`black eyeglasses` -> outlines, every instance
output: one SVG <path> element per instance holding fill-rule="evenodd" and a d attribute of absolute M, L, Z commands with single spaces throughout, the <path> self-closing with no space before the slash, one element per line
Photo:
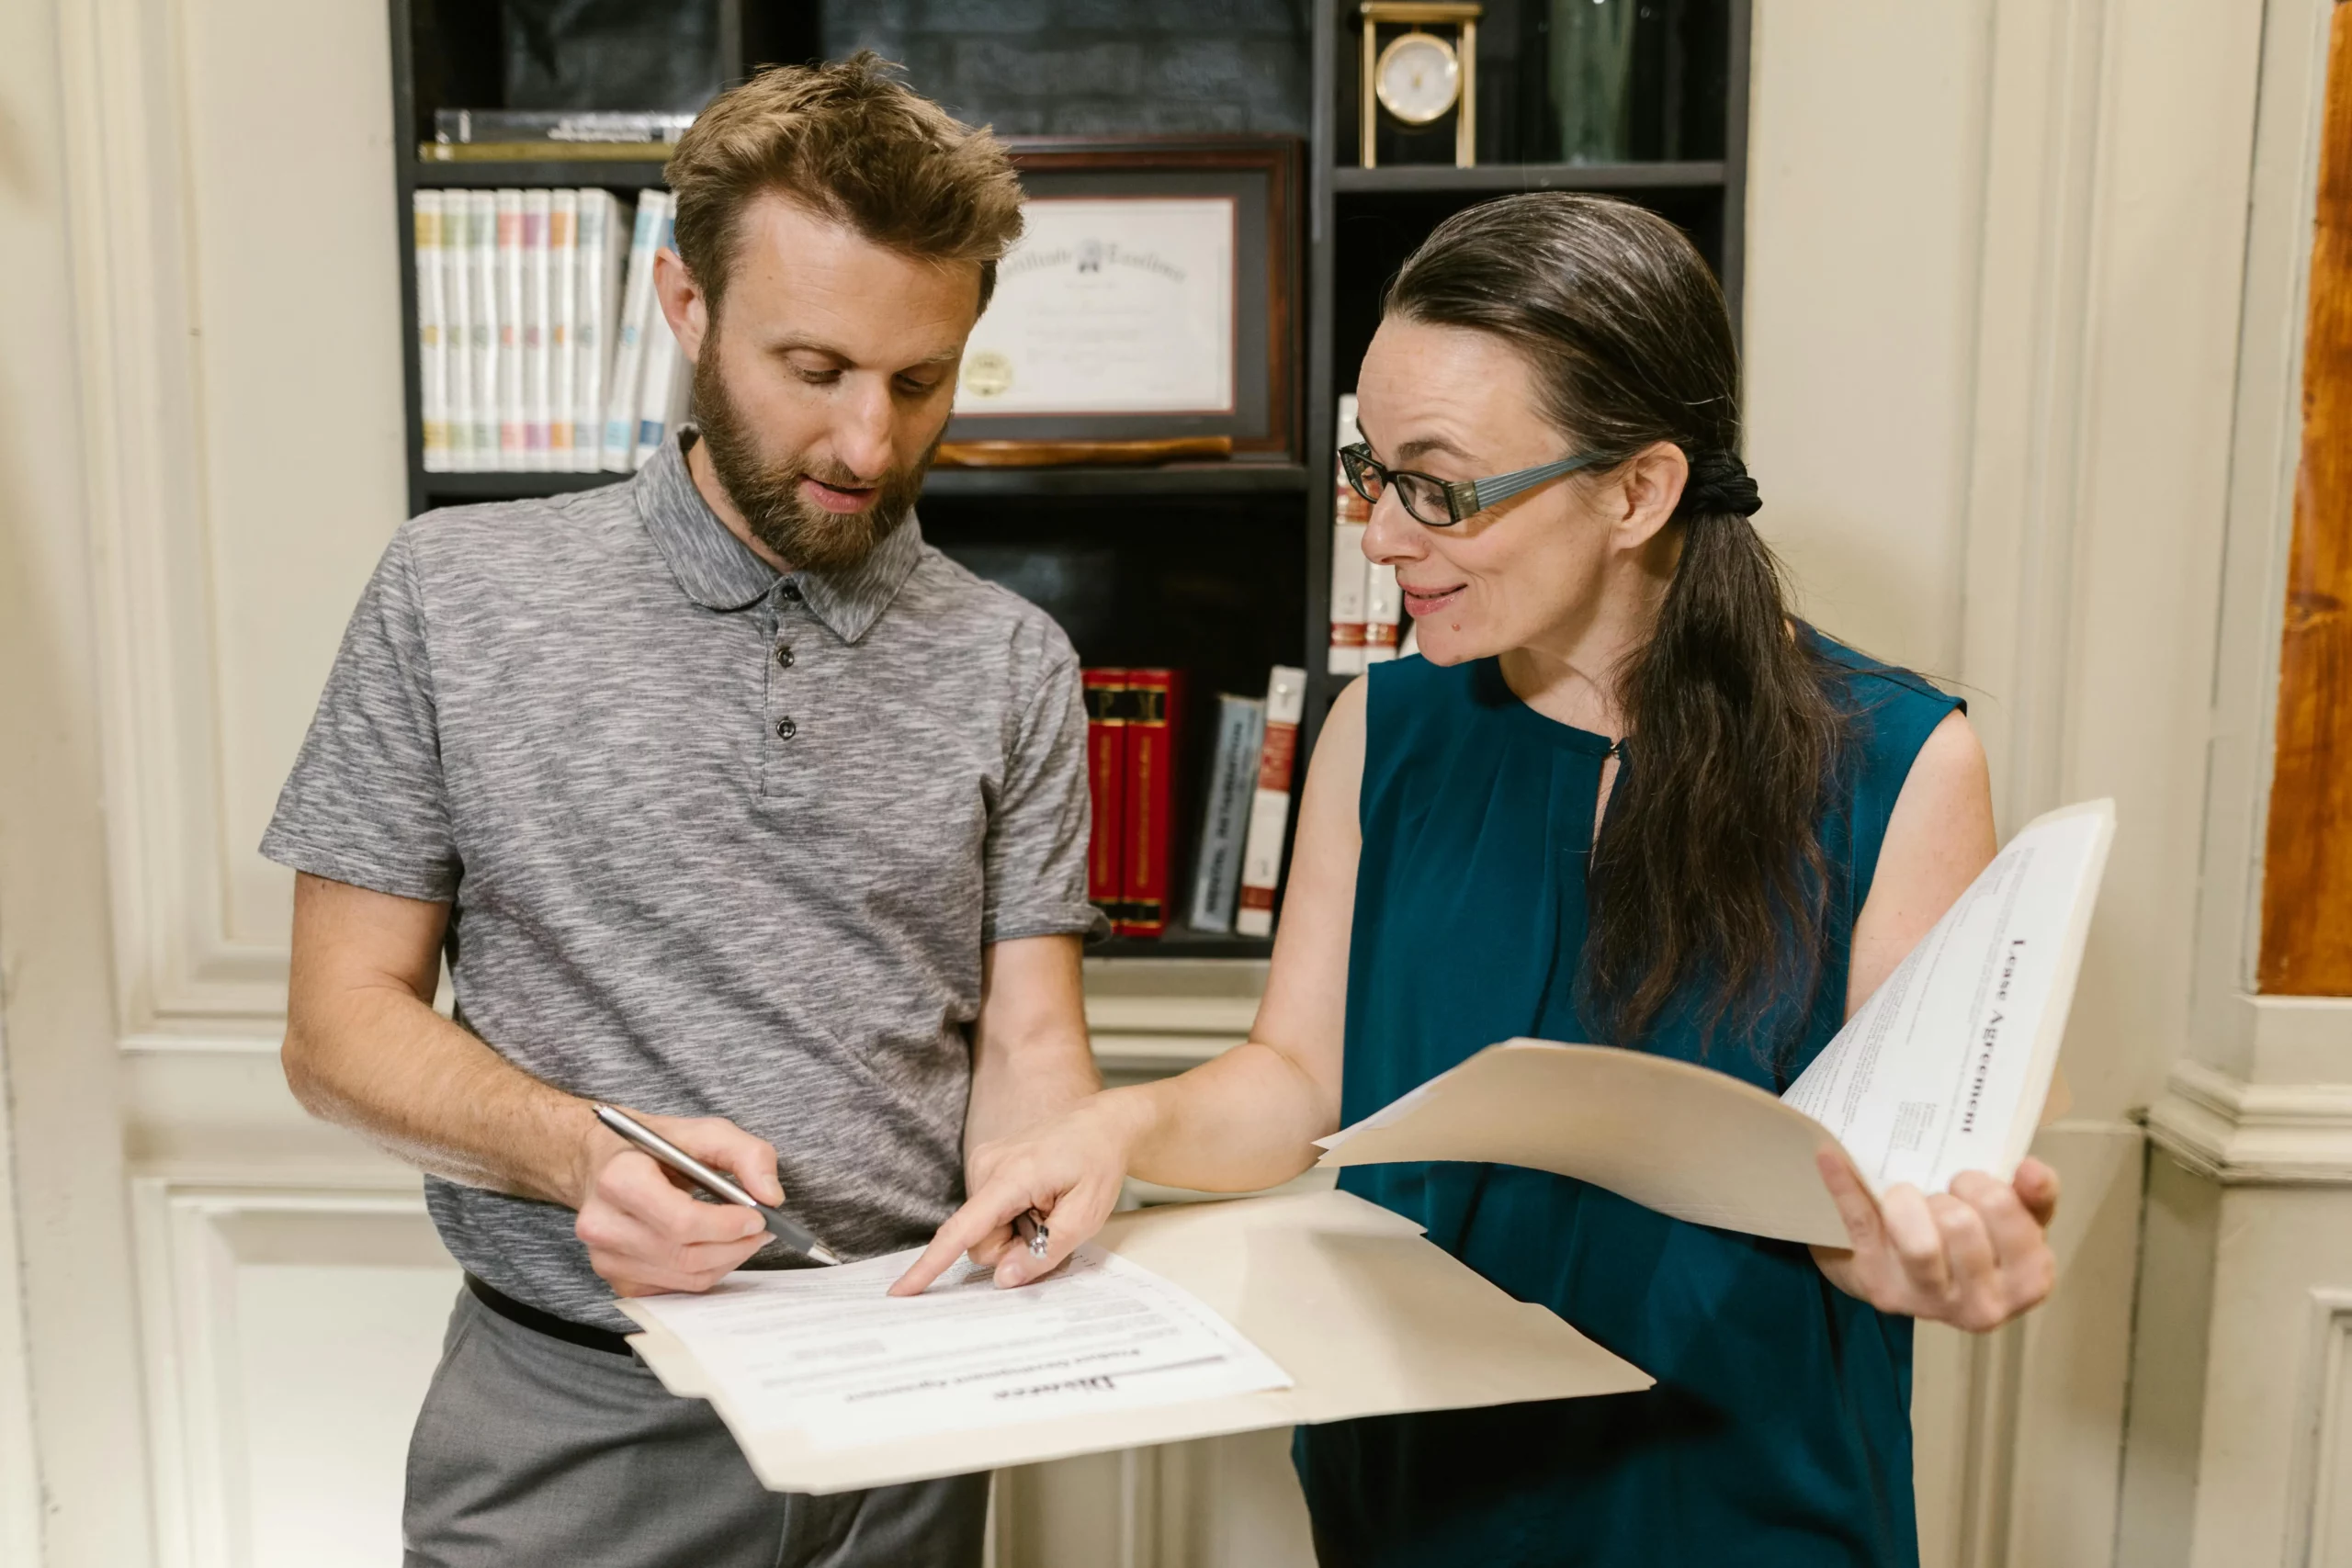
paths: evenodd
<path fill-rule="evenodd" d="M 1385 491 L 1393 485 L 1408 514 L 1428 526 L 1450 526 L 1503 501 L 1566 473 L 1612 460 L 1610 455 L 1592 453 L 1476 480 L 1446 480 L 1423 472 L 1391 469 L 1374 457 L 1367 443 L 1342 447 L 1338 454 L 1350 486 L 1367 502 L 1376 504 Z"/>

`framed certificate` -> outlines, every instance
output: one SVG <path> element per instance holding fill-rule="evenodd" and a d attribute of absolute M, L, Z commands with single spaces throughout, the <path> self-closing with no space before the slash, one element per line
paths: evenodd
<path fill-rule="evenodd" d="M 982 443 L 989 462 L 1102 460 L 1112 456 L 1238 454 L 1285 456 L 1294 451 L 1297 420 L 1297 145 L 1292 139 L 1232 138 L 1090 142 L 1023 139 L 1011 143 L 1027 194 L 1023 238 L 1000 265 L 996 293 L 967 343 L 946 440 L 954 452 Z"/>

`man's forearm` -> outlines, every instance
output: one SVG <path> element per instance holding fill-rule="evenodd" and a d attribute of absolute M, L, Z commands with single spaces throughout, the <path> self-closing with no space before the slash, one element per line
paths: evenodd
<path fill-rule="evenodd" d="M 295 1007 L 283 1055 L 290 1086 L 311 1112 L 354 1130 L 412 1163 L 451 1180 L 568 1205 L 579 1203 L 594 1143 L 605 1137 L 585 1102 L 531 1077 L 404 989 L 390 985 L 351 988 Z"/>
<path fill-rule="evenodd" d="M 989 947 L 984 956 L 982 1004 L 973 1030 L 973 1072 L 965 1127 L 967 1152 L 1017 1135 L 1053 1118 L 1102 1089 L 1085 1021 L 1079 939 L 1072 935 L 1016 939 Z"/>

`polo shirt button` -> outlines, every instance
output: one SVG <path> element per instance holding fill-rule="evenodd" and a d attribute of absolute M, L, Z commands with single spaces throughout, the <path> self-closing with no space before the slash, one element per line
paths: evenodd
<path fill-rule="evenodd" d="M 800 587 L 797 581 L 787 579 L 781 584 L 780 592 L 785 599 L 791 602 L 798 602 L 802 600 L 803 594 Z"/>
<path fill-rule="evenodd" d="M 795 655 L 790 646 L 779 646 L 775 651 L 775 658 L 779 667 L 788 669 L 795 664 Z"/>
<path fill-rule="evenodd" d="M 780 739 L 791 740 L 797 733 L 797 726 L 794 720 L 787 716 L 778 720 L 775 726 L 775 733 Z"/>

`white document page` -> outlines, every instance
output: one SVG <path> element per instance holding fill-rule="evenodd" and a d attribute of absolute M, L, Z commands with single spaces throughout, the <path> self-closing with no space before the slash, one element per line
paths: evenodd
<path fill-rule="evenodd" d="M 2006 1177 L 2022 1157 L 2050 1083 L 2096 890 L 2114 827 L 2111 804 L 2100 802 L 2046 815 L 2021 830 L 1803 1073 L 1783 1098 L 1833 1133 L 1875 1190 L 1906 1181 L 1928 1192 L 1943 1191 L 1954 1176 L 1973 1168 Z"/>
<path fill-rule="evenodd" d="M 1191 1293 L 1149 1270 L 1090 1243 L 1047 1279 L 1020 1290 L 998 1290 L 988 1271 L 963 1262 L 919 1298 L 889 1298 L 886 1289 L 920 1254 L 913 1250 L 833 1269 L 737 1274 L 707 1295 L 650 1298 L 639 1303 L 680 1341 L 728 1393 L 737 1415 L 753 1427 L 797 1428 L 817 1448 L 836 1449 L 923 1434 L 1028 1423 L 1059 1416 L 1117 1412 L 1291 1386 L 1289 1375 Z"/>

